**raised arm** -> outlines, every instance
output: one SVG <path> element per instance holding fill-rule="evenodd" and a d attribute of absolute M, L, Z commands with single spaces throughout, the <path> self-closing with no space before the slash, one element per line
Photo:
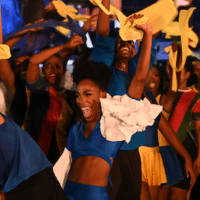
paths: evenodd
<path fill-rule="evenodd" d="M 140 25 L 136 25 L 135 28 L 136 28 L 143 31 L 144 33 L 143 40 L 142 49 L 138 63 L 135 75 L 132 80 L 130 86 L 128 90 L 129 95 L 133 98 L 140 99 L 142 95 L 142 93 L 144 89 L 147 76 L 149 70 L 151 55 L 152 36 L 152 27 L 150 23 L 148 22 L 144 23 L 146 24 Z M 134 20 L 134 18 L 129 19 L 129 21 L 133 22 Z"/>
<path fill-rule="evenodd" d="M 100 9 L 97 25 L 97 29 L 96 32 L 99 36 L 104 37 L 108 37 L 110 32 L 110 16 L 106 14 Z M 102 0 L 102 3 L 107 10 L 110 10 L 110 0 Z"/>
<path fill-rule="evenodd" d="M 178 92 L 173 91 L 172 88 L 172 71 L 171 67 L 169 63 L 169 60 L 166 67 L 167 68 L 169 72 L 168 73 L 170 77 L 169 77 L 170 79 L 169 86 L 166 94 L 163 94 L 161 100 L 161 105 L 162 105 L 164 110 L 168 112 L 170 112 L 172 111 L 173 103 L 176 97 L 177 93 Z M 173 53 L 178 52 L 177 61 L 177 67 L 178 69 L 178 65 L 179 67 L 182 59 L 181 51 L 181 47 L 180 47 L 175 43 L 172 44 L 172 49 Z M 180 72 L 178 72 L 176 73 L 178 88 L 179 86 Z"/>
<path fill-rule="evenodd" d="M 24 30 L 16 34 L 10 38 L 6 41 L 5 40 L 5 44 L 7 44 L 10 48 L 14 47 L 17 42 L 24 36 L 27 34 L 32 33 L 34 33 L 43 29 L 43 27 L 39 27 L 37 28 L 33 28 Z M 42 20 L 35 21 L 34 24 L 44 21 L 44 19 L 40 19 Z M 33 23 L 30 23 L 26 24 L 26 26 L 28 26 L 32 24 Z"/>
<path fill-rule="evenodd" d="M 75 48 L 77 46 L 81 44 L 83 44 L 82 37 L 77 35 L 76 35 L 72 37 L 67 43 L 63 44 L 62 45 L 47 49 L 39 53 L 32 56 L 29 62 L 29 64 L 27 72 L 27 78 L 30 83 L 34 83 L 38 78 L 40 74 L 39 65 L 41 63 L 42 63 L 49 58 L 54 55 L 66 49 L 67 50 L 69 50 L 69 54 L 71 52 L 70 50 Z"/>
<path fill-rule="evenodd" d="M 2 60 L 0 60 L 0 77 L 3 82 L 8 90 L 10 98 L 13 98 L 15 91 L 14 78 L 14 74 L 10 66 L 10 64 L 8 60 L 6 59 Z M 1 11 L 1 5 L 0 8 L 0 44 L 3 44 L 3 33 L 2 28 Z"/>

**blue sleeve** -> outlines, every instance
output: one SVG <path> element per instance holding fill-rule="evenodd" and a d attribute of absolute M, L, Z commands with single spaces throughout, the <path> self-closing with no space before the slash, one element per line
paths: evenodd
<path fill-rule="evenodd" d="M 110 67 L 112 64 L 114 60 L 115 52 L 115 38 L 117 37 L 101 37 L 96 34 L 95 44 L 94 45 L 90 59 L 96 62 L 102 62 L 108 66 Z"/>
<path fill-rule="evenodd" d="M 47 87 L 47 84 L 45 80 L 40 76 L 39 76 L 37 80 L 33 83 L 30 83 L 26 78 L 26 85 L 27 89 L 31 91 L 34 90 L 41 90 L 46 87 Z"/>
<path fill-rule="evenodd" d="M 140 101 L 142 99 L 133 98 L 130 96 L 128 92 L 126 94 L 129 98 Z"/>
<path fill-rule="evenodd" d="M 142 41 L 139 47 L 138 53 L 134 56 L 134 58 L 129 61 L 129 75 L 132 79 L 134 77 L 139 59 L 142 49 Z M 161 36 L 162 38 L 162 33 L 160 33 L 158 37 L 158 38 L 152 40 L 151 56 L 151 58 L 149 70 L 150 72 L 152 65 L 153 67 L 153 63 L 154 64 L 157 52 L 156 45 L 159 40 L 160 42 Z"/>

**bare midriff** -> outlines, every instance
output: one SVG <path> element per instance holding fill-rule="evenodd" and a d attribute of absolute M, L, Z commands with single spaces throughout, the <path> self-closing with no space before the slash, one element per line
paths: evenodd
<path fill-rule="evenodd" d="M 86 156 L 78 158 L 77 159 L 73 161 L 71 166 L 70 171 L 68 175 L 68 180 L 75 182 L 89 185 L 106 187 L 108 183 L 108 176 L 110 172 L 111 167 L 110 166 L 104 159 L 94 156 Z M 112 161 L 114 160 L 112 159 L 111 159 Z"/>

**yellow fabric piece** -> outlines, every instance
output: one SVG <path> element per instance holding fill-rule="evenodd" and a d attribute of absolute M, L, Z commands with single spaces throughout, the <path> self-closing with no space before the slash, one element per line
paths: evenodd
<path fill-rule="evenodd" d="M 83 15 L 75 15 L 75 17 L 73 19 L 77 21 L 83 21 L 83 22 L 87 21 L 90 17 L 91 16 Z"/>
<path fill-rule="evenodd" d="M 176 72 L 179 72 L 183 70 L 186 60 L 187 56 L 192 54 L 192 52 L 189 48 L 189 39 L 191 40 L 190 45 L 195 48 L 198 43 L 198 38 L 196 35 L 189 26 L 189 20 L 193 12 L 196 8 L 193 7 L 187 10 L 181 10 L 180 13 L 179 18 L 179 22 L 172 22 L 167 28 L 162 31 L 166 33 L 167 33 L 167 37 L 172 36 L 181 36 L 182 55 L 182 59 L 181 66 L 177 69 L 176 65 L 177 59 L 177 52 L 173 53 L 172 48 L 169 47 L 169 61 L 172 68 L 172 89 L 173 91 L 177 91 L 177 83 Z"/>
<path fill-rule="evenodd" d="M 150 147 L 143 146 L 139 147 L 139 152 L 141 159 L 141 167 L 142 177 L 142 181 L 147 183 L 150 186 L 159 186 L 162 184 L 167 182 L 167 179 L 163 162 L 159 148 L 159 146 L 155 147 Z"/>
<path fill-rule="evenodd" d="M 181 10 L 180 13 L 179 18 L 180 28 L 181 36 L 182 52 L 182 61 L 181 65 L 177 71 L 182 71 L 184 67 L 188 53 L 188 42 L 189 42 L 188 40 L 189 36 L 188 32 L 189 24 L 189 20 L 193 12 L 196 8 L 193 7 L 188 10 Z"/>
<path fill-rule="evenodd" d="M 55 1 L 51 2 L 53 3 L 56 9 L 59 14 L 60 15 L 65 18 L 67 17 L 67 15 L 71 17 L 73 19 L 79 21 L 85 21 L 90 18 L 90 16 L 82 15 L 77 15 L 78 11 L 74 8 L 70 6 L 67 6 L 64 2 L 60 1 L 53 0 Z"/>
<path fill-rule="evenodd" d="M 55 0 L 51 2 L 54 4 L 54 5 L 59 15 L 67 19 L 63 20 L 64 22 L 68 22 L 67 15 L 71 17 L 73 19 L 77 21 L 82 21 L 86 22 L 88 18 L 89 20 L 90 16 L 82 15 L 77 15 L 78 11 L 74 8 L 70 6 L 67 6 L 64 2 Z M 70 30 L 60 26 L 59 25 L 56 29 L 60 32 L 65 35 L 69 35 L 68 34 Z"/>
<path fill-rule="evenodd" d="M 102 10 L 104 12 L 108 15 L 116 15 L 121 23 L 121 27 L 119 32 L 120 36 L 124 41 L 131 40 L 135 40 L 142 39 L 143 37 L 143 32 L 134 28 L 135 24 L 142 24 L 146 23 L 147 19 L 152 24 L 153 32 L 154 33 L 158 32 L 164 28 L 177 16 L 178 12 L 173 1 L 171 0 L 159 0 L 159 1 L 144 9 L 136 13 L 137 14 L 141 14 L 145 16 L 140 19 L 136 20 L 132 26 L 131 24 L 128 20 L 128 18 L 135 14 L 133 14 L 128 17 L 125 16 L 122 12 L 110 5 L 110 11 L 109 11 L 102 5 L 101 0 L 90 0 L 90 2 L 97 6 L 99 6 Z M 163 12 L 163 8 L 165 8 L 165 12 Z"/>
<path fill-rule="evenodd" d="M 51 2 L 54 4 L 54 5 L 56 9 L 59 14 L 60 15 L 65 18 L 67 17 L 68 14 L 71 18 L 75 18 L 74 17 L 78 11 L 74 8 L 70 6 L 67 6 L 64 2 L 60 1 L 55 1 L 55 0 Z"/>
<path fill-rule="evenodd" d="M 0 60 L 3 59 L 9 59 L 11 57 L 10 48 L 9 46 L 4 44 L 0 44 Z"/>
<path fill-rule="evenodd" d="M 70 30 L 60 26 L 59 26 L 55 29 L 57 30 L 63 34 L 63 35 L 67 36 L 69 34 Z"/>

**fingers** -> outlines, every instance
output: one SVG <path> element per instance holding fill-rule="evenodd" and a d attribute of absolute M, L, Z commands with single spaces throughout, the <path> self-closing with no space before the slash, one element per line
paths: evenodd
<path fill-rule="evenodd" d="M 132 16 L 128 18 L 128 21 L 132 22 L 131 23 L 131 24 L 137 19 L 139 19 L 143 17 L 145 15 L 139 14 L 136 14 L 132 15 Z"/>
<path fill-rule="evenodd" d="M 188 179 L 190 176 L 190 185 L 193 186 L 194 186 L 194 185 L 196 181 L 196 173 L 195 175 L 194 170 L 187 170 L 186 173 Z"/>
<path fill-rule="evenodd" d="M 70 49 L 71 47 L 72 49 L 76 47 L 81 44 L 84 44 L 82 37 L 78 35 L 73 35 L 75 36 L 72 36 L 70 40 L 67 42 Z"/>

